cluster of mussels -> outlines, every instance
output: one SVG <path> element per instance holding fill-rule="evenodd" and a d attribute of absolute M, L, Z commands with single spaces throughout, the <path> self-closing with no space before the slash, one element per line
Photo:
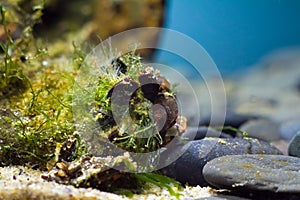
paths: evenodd
<path fill-rule="evenodd" d="M 178 107 L 175 96 L 171 91 L 169 81 L 156 70 L 156 71 L 151 67 L 147 67 L 138 71 L 135 76 L 131 76 L 128 68 L 133 67 L 130 62 L 125 62 L 124 55 L 112 61 L 112 65 L 117 72 L 117 75 L 124 77 L 111 87 L 106 96 L 110 103 L 109 114 L 102 115 L 103 117 L 97 120 L 104 130 L 108 130 L 109 134 L 106 134 L 109 140 L 120 147 L 127 150 L 137 152 L 152 151 L 166 144 L 170 141 L 171 137 L 166 136 L 180 134 L 184 131 L 182 123 L 182 117 L 178 115 Z M 150 125 L 155 125 L 151 129 L 153 138 L 152 145 L 149 145 L 149 138 L 143 138 L 139 135 L 135 135 L 135 132 L 143 133 Z M 138 140 L 135 144 L 141 145 L 134 148 L 127 147 L 122 144 L 129 144 L 125 141 L 130 137 Z M 128 112 L 129 120 L 134 122 L 134 124 L 128 122 L 124 116 L 126 112 Z M 138 127 L 146 127 L 145 129 L 137 128 Z M 115 113 L 112 113 L 113 107 L 114 107 Z M 127 126 L 126 128 L 122 128 L 122 126 Z"/>
<path fill-rule="evenodd" d="M 108 112 L 102 112 L 100 117 L 97 120 L 107 134 L 105 134 L 111 142 L 128 151 L 143 152 L 156 150 L 160 147 L 168 143 L 174 136 L 184 132 L 185 126 L 185 122 L 184 117 L 178 115 L 178 106 L 175 97 L 170 88 L 170 84 L 166 78 L 161 75 L 151 67 L 140 69 L 133 75 L 132 70 L 133 65 L 129 62 L 124 62 L 124 57 L 128 56 L 132 59 L 133 54 L 128 54 L 112 61 L 112 65 L 117 74 L 119 80 L 110 88 L 105 93 L 105 99 L 109 100 L 110 104 L 109 108 L 104 108 Z M 101 155 L 101 157 L 94 157 L 100 155 L 95 155 L 91 157 L 83 157 L 79 160 L 75 160 L 73 155 L 76 148 L 76 140 L 68 140 L 59 150 L 57 162 L 48 174 L 42 176 L 45 180 L 58 182 L 64 184 L 71 184 L 77 187 L 92 187 L 107 191 L 115 190 L 113 188 L 123 187 L 133 178 L 130 174 L 116 170 L 121 168 L 136 171 L 138 167 L 136 162 L 134 162 L 128 152 L 123 155 L 114 156 L 112 155 Z M 149 138 L 142 138 L 129 132 L 132 131 L 141 134 L 151 125 L 153 133 L 152 141 L 153 145 L 149 145 Z M 129 112 L 129 118 L 135 123 L 128 126 L 123 133 L 121 131 L 123 124 L 128 125 L 127 120 L 123 121 L 124 112 Z M 111 106 L 115 106 L 115 109 L 120 112 L 121 122 L 114 119 L 118 113 L 114 115 Z M 131 146 L 125 146 L 130 143 L 130 139 L 134 139 L 135 149 Z"/>

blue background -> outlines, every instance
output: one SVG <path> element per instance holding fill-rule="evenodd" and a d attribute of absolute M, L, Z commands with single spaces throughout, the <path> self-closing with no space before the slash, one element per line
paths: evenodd
<path fill-rule="evenodd" d="M 300 0 L 168 0 L 164 27 L 179 31 L 194 39 L 203 46 L 215 62 L 222 74 L 228 74 L 256 63 L 259 59 L 273 50 L 291 46 L 300 46 Z M 183 65 L 184 61 L 174 57 L 170 54 L 163 52 L 156 53 L 156 61 L 172 65 Z"/>

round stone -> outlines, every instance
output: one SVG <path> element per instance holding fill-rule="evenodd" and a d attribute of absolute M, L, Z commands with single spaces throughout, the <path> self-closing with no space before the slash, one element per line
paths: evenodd
<path fill-rule="evenodd" d="M 248 133 L 250 137 L 258 138 L 263 140 L 270 141 L 274 141 L 280 139 L 279 129 L 279 125 L 275 122 L 271 120 L 267 119 L 257 119 L 253 120 L 250 120 L 248 121 L 240 127 L 240 130 L 244 131 Z"/>
<path fill-rule="evenodd" d="M 235 138 L 204 138 L 206 139 L 192 141 L 185 145 L 189 145 L 183 155 L 170 165 L 160 170 L 165 175 L 175 179 L 183 184 L 186 184 L 194 186 L 195 185 L 207 186 L 207 182 L 203 179 L 202 170 L 205 164 L 212 159 L 226 155 L 254 154 L 282 154 L 279 150 L 268 143 L 257 139 L 247 138 L 249 139 Z M 186 149 L 186 146 L 181 147 Z M 173 153 L 177 153 L 175 150 Z"/>
<path fill-rule="evenodd" d="M 221 125 L 227 126 L 231 126 L 237 128 L 239 128 L 241 125 L 249 120 L 254 119 L 258 119 L 258 116 L 252 115 L 241 114 L 229 112 L 230 113 L 227 113 L 225 117 L 225 121 L 223 121 L 224 119 L 217 117 L 215 117 L 212 121 L 211 116 L 206 116 L 202 119 L 200 121 L 199 125 L 202 126 L 223 126 Z"/>
<path fill-rule="evenodd" d="M 282 138 L 288 141 L 290 141 L 294 136 L 300 129 L 300 121 L 297 119 L 293 120 L 292 120 L 282 123 L 282 125 L 280 127 L 280 134 Z"/>
<path fill-rule="evenodd" d="M 300 193 L 300 158 L 280 155 L 229 155 L 214 159 L 206 164 L 203 169 L 203 175 L 206 181 L 211 185 L 218 188 L 249 192 L 260 192 L 265 191 L 277 193 Z"/>
<path fill-rule="evenodd" d="M 213 129 L 209 127 L 201 126 L 199 127 L 191 127 L 187 128 L 187 129 L 182 135 L 182 137 L 186 138 L 189 140 L 198 140 L 202 139 L 206 137 L 226 138 L 230 138 L 232 137 L 228 134 L 223 133 Z"/>
<path fill-rule="evenodd" d="M 297 132 L 297 133 L 290 142 L 288 148 L 288 154 L 291 156 L 299 157 L 300 159 L 300 131 Z"/>

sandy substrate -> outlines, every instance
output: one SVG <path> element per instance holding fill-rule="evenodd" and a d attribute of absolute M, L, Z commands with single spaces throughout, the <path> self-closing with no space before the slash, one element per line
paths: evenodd
<path fill-rule="evenodd" d="M 78 189 L 72 186 L 61 185 L 53 182 L 47 182 L 40 178 L 41 172 L 33 170 L 23 167 L 5 167 L 0 169 L 0 199 L 12 199 L 16 200 L 33 199 L 48 199 L 46 200 L 58 199 L 56 200 L 64 199 L 68 200 L 69 199 L 75 200 L 84 199 L 90 200 L 91 199 L 127 199 L 120 196 L 113 194 L 91 189 Z"/>
<path fill-rule="evenodd" d="M 122 196 L 93 189 L 77 188 L 70 186 L 58 184 L 54 182 L 48 182 L 40 178 L 42 172 L 22 167 L 4 167 L 0 169 L 0 199 L 20 200 L 29 199 L 66 200 L 77 200 L 81 199 L 88 200 L 92 200 L 103 199 L 110 200 L 129 199 L 129 198 Z M 182 193 L 181 199 L 187 200 L 204 198 L 223 199 L 223 197 L 217 194 L 215 191 L 208 187 L 202 187 L 199 186 L 195 187 L 186 187 Z M 130 199 L 154 200 L 165 199 L 176 199 L 175 197 L 171 196 L 167 189 L 162 189 L 154 187 L 149 191 L 145 191 L 145 194 L 135 195 Z"/>

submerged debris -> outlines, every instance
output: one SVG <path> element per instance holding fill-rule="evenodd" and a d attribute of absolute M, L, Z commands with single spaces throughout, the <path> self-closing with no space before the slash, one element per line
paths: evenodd
<path fill-rule="evenodd" d="M 46 175 L 42 175 L 42 178 L 49 181 L 53 181 L 64 184 L 70 184 L 76 187 L 89 187 L 96 188 L 101 190 L 110 191 L 114 188 L 116 188 L 121 185 L 126 185 L 126 183 L 118 182 L 120 180 L 124 180 L 124 178 L 130 178 L 130 174 L 120 172 L 112 168 L 115 167 L 125 165 L 132 168 L 136 167 L 133 163 L 128 154 L 123 155 L 125 156 L 111 157 L 84 157 L 77 161 L 69 162 L 63 161 L 57 162 L 55 167 Z"/>

